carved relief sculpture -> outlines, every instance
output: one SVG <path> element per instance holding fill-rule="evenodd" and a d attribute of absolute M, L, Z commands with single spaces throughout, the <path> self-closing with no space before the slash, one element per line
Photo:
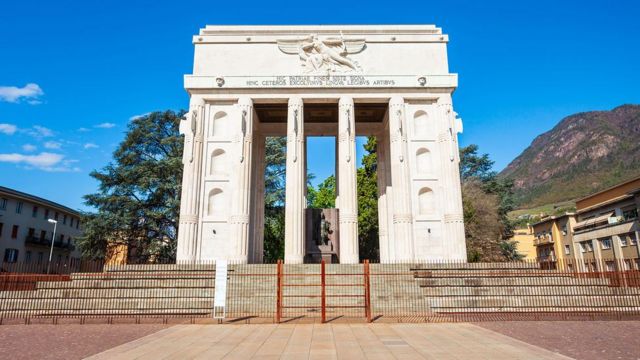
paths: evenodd
<path fill-rule="evenodd" d="M 365 39 L 344 39 L 341 33 L 340 37 L 330 37 L 320 40 L 317 34 L 312 34 L 305 38 L 283 39 L 277 40 L 278 45 L 280 50 L 287 54 L 298 54 L 300 58 L 302 68 L 304 73 L 327 75 L 335 73 L 355 73 L 363 71 L 360 66 L 356 61 L 347 58 L 347 55 L 357 53 L 363 50 L 365 46 Z"/>

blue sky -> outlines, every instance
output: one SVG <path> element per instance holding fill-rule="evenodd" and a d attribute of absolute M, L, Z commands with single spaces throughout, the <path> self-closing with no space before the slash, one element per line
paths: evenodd
<path fill-rule="evenodd" d="M 349 2 L 328 0 L 320 2 L 180 1 L 165 5 L 157 1 L 23 1 L 4 2 L 0 9 L 0 184 L 82 209 L 82 195 L 95 191 L 97 185 L 88 175 L 90 171 L 106 165 L 132 117 L 155 110 L 187 108 L 188 98 L 182 87 L 183 75 L 191 73 L 193 50 L 190 37 L 206 24 L 436 24 L 450 36 L 449 53 L 450 72 L 459 73 L 459 87 L 454 96 L 454 107 L 466 123 L 461 144 L 477 144 L 496 161 L 495 169 L 500 170 L 529 145 L 535 136 L 553 127 L 563 116 L 580 111 L 609 109 L 624 103 L 640 103 L 640 1 L 437 1 Z M 329 147 L 332 152 L 333 139 L 311 139 L 309 149 L 309 159 L 321 159 Z M 310 169 L 320 181 L 334 170 L 332 155 L 329 161 L 310 161 Z"/>

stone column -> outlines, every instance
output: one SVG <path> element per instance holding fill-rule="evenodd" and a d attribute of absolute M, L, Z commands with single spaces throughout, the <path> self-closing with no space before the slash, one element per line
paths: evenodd
<path fill-rule="evenodd" d="M 441 130 L 438 137 L 442 173 L 441 180 L 445 209 L 444 222 L 445 250 L 449 260 L 462 261 L 466 261 L 466 243 L 464 229 L 460 175 L 459 172 L 459 148 L 457 140 L 458 129 L 456 129 L 455 118 L 455 114 L 452 109 L 451 96 L 447 94 L 440 97 L 437 104 L 438 116 L 438 120 Z"/>
<path fill-rule="evenodd" d="M 348 97 L 340 97 L 339 104 L 338 135 L 339 142 L 337 151 L 338 153 L 338 186 L 340 197 L 339 203 L 340 263 L 351 264 L 359 263 L 358 235 L 358 213 L 356 159 L 355 128 L 354 103 L 352 98 Z"/>
<path fill-rule="evenodd" d="M 254 127 L 254 135 L 255 143 L 253 147 L 254 153 L 253 159 L 255 166 L 253 170 L 253 184 L 254 190 L 252 193 L 252 211 L 253 217 L 251 221 L 252 245 L 253 255 L 250 261 L 254 263 L 262 263 L 264 250 L 264 233 L 265 191 L 265 146 L 266 138 L 261 134 L 257 134 Z"/>
<path fill-rule="evenodd" d="M 410 170 L 407 158 L 407 138 L 405 116 L 405 103 L 403 97 L 394 97 L 390 99 L 389 110 L 389 125 L 390 147 L 389 160 L 391 167 L 391 173 L 393 192 L 393 216 L 395 257 L 394 261 L 403 262 L 409 262 L 414 260 L 413 230 L 413 223 L 411 205 Z"/>
<path fill-rule="evenodd" d="M 185 135 L 183 157 L 182 161 L 184 165 L 182 184 L 180 211 L 177 245 L 177 262 L 190 262 L 198 261 L 198 231 L 202 169 L 203 164 L 202 157 L 204 137 L 204 104 L 200 101 L 192 99 L 190 110 L 180 124 L 180 133 Z"/>
<path fill-rule="evenodd" d="M 286 177 L 285 223 L 285 262 L 291 264 L 298 264 L 303 263 L 305 252 L 305 241 L 304 237 L 305 229 L 305 176 L 306 170 L 304 162 L 304 148 L 305 144 L 304 131 L 304 121 L 303 112 L 304 108 L 302 99 L 298 97 L 291 97 L 288 105 L 287 136 Z"/>
<path fill-rule="evenodd" d="M 251 165 L 252 157 L 253 121 L 253 104 L 251 99 L 247 97 L 241 97 L 238 102 L 238 115 L 231 125 L 234 129 L 235 137 L 236 157 L 232 157 L 230 161 L 231 168 L 235 175 L 234 180 L 234 185 L 231 205 L 230 228 L 230 241 L 236 241 L 235 259 L 229 259 L 239 263 L 247 263 L 249 258 L 249 228 L 251 193 L 251 177 L 252 169 Z"/>
<path fill-rule="evenodd" d="M 379 236 L 379 245 L 380 263 L 386 263 L 390 262 L 390 258 L 389 243 L 387 206 L 388 202 L 387 185 L 387 158 L 385 149 L 386 137 L 384 133 L 382 133 L 377 135 L 377 147 L 376 151 L 377 159 L 377 176 L 378 198 L 378 214 Z"/>

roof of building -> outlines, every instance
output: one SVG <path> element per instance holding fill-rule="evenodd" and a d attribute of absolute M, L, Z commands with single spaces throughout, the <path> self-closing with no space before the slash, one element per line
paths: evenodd
<path fill-rule="evenodd" d="M 576 214 L 568 211 L 567 213 L 559 215 L 555 215 L 549 216 L 543 218 L 539 221 L 535 223 L 531 224 L 532 227 L 538 225 L 554 220 L 558 220 L 564 218 L 564 217 L 573 216 Z"/>
<path fill-rule="evenodd" d="M 622 186 L 635 182 L 640 180 L 640 176 L 633 178 L 626 181 L 613 186 L 607 188 L 598 192 L 594 193 L 576 200 L 576 203 L 591 198 Z M 634 193 L 640 191 L 640 188 L 639 188 L 630 192 L 630 193 Z"/>
<path fill-rule="evenodd" d="M 7 194 L 11 196 L 19 198 L 36 203 L 59 209 L 69 213 L 76 216 L 80 216 L 79 211 L 70 208 L 55 202 L 36 196 L 19 191 L 6 187 L 0 186 L 0 194 Z"/>

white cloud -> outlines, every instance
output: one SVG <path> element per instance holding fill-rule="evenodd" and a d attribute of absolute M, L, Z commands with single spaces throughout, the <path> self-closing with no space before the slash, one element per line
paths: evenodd
<path fill-rule="evenodd" d="M 17 126 L 12 124 L 2 123 L 0 123 L 0 133 L 3 133 L 7 135 L 13 135 L 17 130 Z"/>
<path fill-rule="evenodd" d="M 31 128 L 27 129 L 21 129 L 20 131 L 25 133 L 37 139 L 40 139 L 46 137 L 50 137 L 54 135 L 54 133 L 51 129 L 38 125 L 36 125 Z"/>
<path fill-rule="evenodd" d="M 76 131 L 83 132 L 87 132 L 91 131 L 90 129 L 83 127 L 80 128 Z"/>
<path fill-rule="evenodd" d="M 62 161 L 64 157 L 63 155 L 59 154 L 44 152 L 39 153 L 41 154 L 35 155 L 27 155 L 15 153 L 4 154 L 0 154 L 0 162 L 5 162 L 18 164 L 22 164 L 45 170 L 51 169 Z"/>
<path fill-rule="evenodd" d="M 113 123 L 105 122 L 106 123 L 102 123 L 95 126 L 97 128 L 109 129 L 114 127 L 117 126 Z"/>
<path fill-rule="evenodd" d="M 44 147 L 48 149 L 60 149 L 62 145 L 61 143 L 53 141 L 48 141 L 44 143 Z"/>
<path fill-rule="evenodd" d="M 22 98 L 27 99 L 30 104 L 35 104 L 40 102 L 37 98 L 45 93 L 41 89 L 36 83 L 30 83 L 21 88 L 13 86 L 0 86 L 0 101 L 4 101 L 14 103 L 19 102 Z"/>
<path fill-rule="evenodd" d="M 150 114 L 148 111 L 147 113 L 136 115 L 133 116 L 129 118 L 129 121 L 131 121 L 141 118 Z"/>
<path fill-rule="evenodd" d="M 23 146 L 22 144 L 22 149 L 27 152 L 32 152 L 36 150 L 37 148 L 37 147 L 31 144 L 24 144 Z"/>
<path fill-rule="evenodd" d="M 98 148 L 99 146 L 93 143 L 87 143 L 84 145 L 84 149 Z"/>

